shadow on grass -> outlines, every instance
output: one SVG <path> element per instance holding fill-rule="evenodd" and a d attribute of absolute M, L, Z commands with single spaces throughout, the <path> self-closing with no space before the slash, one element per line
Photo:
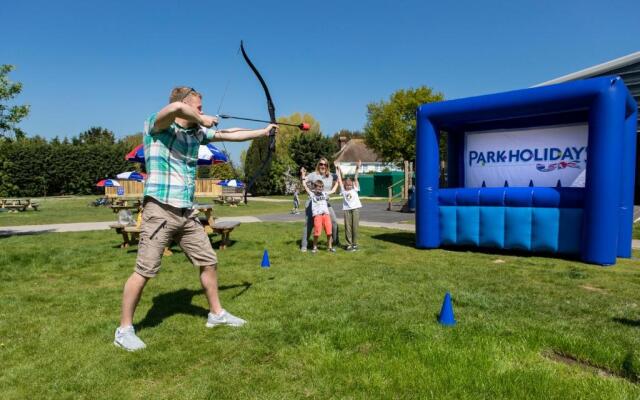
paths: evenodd
<path fill-rule="evenodd" d="M 461 246 L 446 246 L 444 245 L 439 248 L 449 251 L 464 253 L 464 252 L 479 253 L 490 255 L 495 255 L 514 256 L 526 259 L 536 257 L 543 258 L 551 260 L 556 259 L 584 263 L 579 259 L 579 255 L 564 254 L 560 253 L 536 252 L 514 249 L 504 249 L 489 247 Z"/>
<path fill-rule="evenodd" d="M 213 249 L 218 250 L 220 249 L 221 242 L 220 240 L 213 242 L 212 240 L 212 245 Z M 228 248 L 233 246 L 236 242 L 236 240 L 233 240 L 229 239 L 227 243 L 225 248 Z"/>
<path fill-rule="evenodd" d="M 486 247 L 462 246 L 448 246 L 442 245 L 440 249 L 459 253 L 474 252 L 495 255 L 515 256 L 524 258 L 541 257 L 551 259 L 560 259 L 568 261 L 574 261 L 581 262 L 577 255 L 538 252 L 534 253 L 520 250 L 508 249 L 502 249 Z M 395 232 L 391 233 L 384 233 L 371 236 L 374 239 L 383 241 L 403 246 L 415 248 L 416 244 L 415 236 L 415 232 Z M 573 276 L 571 278 L 578 278 Z"/>
<path fill-rule="evenodd" d="M 284 243 L 290 245 L 295 244 L 298 250 L 302 248 L 302 240 L 298 239 L 299 240 L 289 240 Z M 325 249 L 327 244 L 326 235 L 324 238 L 320 237 L 318 241 L 318 246 L 324 246 Z M 312 248 L 313 241 L 313 237 L 311 236 L 308 240 L 307 248 L 308 250 Z M 343 244 L 341 242 L 333 240 L 333 246 L 337 248 L 342 247 Z"/>
<path fill-rule="evenodd" d="M 633 327 L 640 327 L 640 320 L 634 320 L 626 318 L 621 318 L 615 317 L 617 318 L 612 318 L 613 321 L 621 324 Z"/>
<path fill-rule="evenodd" d="M 172 254 L 167 256 L 170 256 L 174 254 L 182 254 L 183 252 L 181 248 L 177 247 L 177 245 L 173 245 L 172 247 L 169 247 L 169 251 L 170 250 Z M 133 245 L 126 248 L 127 249 L 127 253 L 137 253 L 138 251 L 138 247 L 137 245 Z"/>
<path fill-rule="evenodd" d="M 3 239 L 8 238 L 14 236 L 26 236 L 37 235 L 54 232 L 56 230 L 52 229 L 33 231 L 24 231 L 24 232 L 9 230 L 2 230 L 0 227 L 0 239 Z"/>
<path fill-rule="evenodd" d="M 161 294 L 153 298 L 153 304 L 145 316 L 143 320 L 136 324 L 136 331 L 158 326 L 166 319 L 177 314 L 184 314 L 206 318 L 208 314 L 209 310 L 200 306 L 192 304 L 193 297 L 204 293 L 203 289 L 194 290 L 186 289 L 182 289 L 172 292 Z M 220 286 L 218 289 L 221 291 L 243 287 L 241 291 L 231 298 L 234 299 L 245 293 L 253 284 L 246 281 L 240 284 Z"/>
<path fill-rule="evenodd" d="M 395 232 L 391 233 L 384 233 L 371 236 L 373 239 L 380 240 L 404 246 L 415 248 L 416 243 L 415 238 L 415 233 L 411 232 Z"/>

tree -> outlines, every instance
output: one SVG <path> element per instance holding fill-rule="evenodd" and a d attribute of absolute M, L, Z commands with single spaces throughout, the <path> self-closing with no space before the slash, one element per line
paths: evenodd
<path fill-rule="evenodd" d="M 29 111 L 29 105 L 16 105 L 10 106 L 6 104 L 22 92 L 22 83 L 9 81 L 7 75 L 14 69 L 14 65 L 0 65 L 0 138 L 7 137 L 10 133 L 14 134 L 16 138 L 23 138 L 25 135 L 23 131 L 16 126 L 20 121 L 28 115 Z"/>
<path fill-rule="evenodd" d="M 300 135 L 292 140 L 289 146 L 290 156 L 295 163 L 298 169 L 303 166 L 308 170 L 314 169 L 318 159 L 324 157 L 328 159 L 330 163 L 333 162 L 333 155 L 337 152 L 338 147 L 333 140 L 324 136 L 319 133 Z"/>
<path fill-rule="evenodd" d="M 18 187 L 14 184 L 11 176 L 9 172 L 13 167 L 13 165 L 7 156 L 7 152 L 9 151 L 10 142 L 0 140 L 0 197 L 8 197 L 13 195 L 17 191 Z"/>
<path fill-rule="evenodd" d="M 365 128 L 365 140 L 367 145 L 388 162 L 401 162 L 405 160 L 415 161 L 416 110 L 418 106 L 427 103 L 436 102 L 444 100 L 444 95 L 426 86 L 415 89 L 399 90 L 392 94 L 388 102 L 371 103 L 367 107 L 367 122 Z"/>
<path fill-rule="evenodd" d="M 143 143 L 143 134 L 142 132 L 138 132 L 130 135 L 128 135 L 120 139 L 119 142 L 124 144 L 126 148 L 130 150 L 134 149 L 137 146 Z"/>
<path fill-rule="evenodd" d="M 92 127 L 87 130 L 79 134 L 76 144 L 101 145 L 111 145 L 115 143 L 115 136 L 113 132 L 107 129 L 100 127 Z"/>
<path fill-rule="evenodd" d="M 221 164 L 215 164 L 210 167 L 210 177 L 217 179 L 240 179 L 237 173 L 232 166 L 231 163 L 223 163 Z"/>

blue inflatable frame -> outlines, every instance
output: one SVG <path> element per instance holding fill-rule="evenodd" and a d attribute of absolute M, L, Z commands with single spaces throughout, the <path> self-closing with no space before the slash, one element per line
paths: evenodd
<path fill-rule="evenodd" d="M 617 257 L 631 257 L 636 147 L 637 105 L 620 77 L 601 77 L 547 86 L 427 104 L 417 107 L 416 173 L 416 248 L 430 249 L 448 245 L 473 246 L 481 248 L 510 249 L 577 256 L 584 262 L 602 265 L 614 265 Z M 464 132 L 571 124 L 587 122 L 588 126 L 587 170 L 584 188 L 513 187 L 495 188 L 464 188 Z M 448 188 L 439 188 L 440 161 L 438 148 L 440 132 L 448 133 Z"/>

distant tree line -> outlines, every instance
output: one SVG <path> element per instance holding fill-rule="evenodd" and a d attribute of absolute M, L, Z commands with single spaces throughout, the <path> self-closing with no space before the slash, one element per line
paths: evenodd
<path fill-rule="evenodd" d="M 121 172 L 134 170 L 140 166 L 124 160 L 125 154 L 132 149 L 131 138 L 116 141 L 113 132 L 102 128 L 94 127 L 74 138 L 61 140 L 55 138 L 49 141 L 41 137 L 0 140 L 0 196 L 25 196 L 29 197 L 74 194 L 87 194 L 98 193 L 104 189 L 97 189 L 95 185 L 100 179 L 112 177 Z"/>

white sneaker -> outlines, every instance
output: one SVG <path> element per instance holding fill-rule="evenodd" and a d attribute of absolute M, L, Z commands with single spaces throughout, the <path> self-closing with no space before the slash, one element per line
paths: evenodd
<path fill-rule="evenodd" d="M 212 313 L 208 313 L 208 318 L 206 324 L 206 328 L 212 328 L 219 325 L 227 325 L 235 327 L 239 327 L 248 322 L 229 313 L 223 309 L 221 313 L 217 315 Z"/>
<path fill-rule="evenodd" d="M 143 349 L 147 346 L 138 338 L 136 334 L 133 326 L 129 326 L 124 328 L 120 327 L 116 329 L 115 333 L 114 344 L 126 350 L 131 352 Z"/>

